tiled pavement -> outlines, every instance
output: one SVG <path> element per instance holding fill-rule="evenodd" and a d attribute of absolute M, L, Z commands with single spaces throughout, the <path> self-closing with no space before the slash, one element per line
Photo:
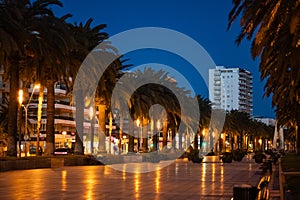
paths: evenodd
<path fill-rule="evenodd" d="M 255 163 L 249 156 L 241 162 L 223 163 L 206 159 L 204 163 L 198 164 L 194 164 L 185 160 L 179 160 L 159 170 L 146 173 L 128 173 L 115 170 L 108 166 L 91 166 L 69 167 L 50 169 L 41 169 L 18 171 L 0 172 L 0 200 L 13 199 L 48 199 L 52 200 L 61 199 L 124 199 L 128 200 L 133 199 L 158 199 L 170 199 L 174 200 L 181 199 L 219 200 L 223 199 L 229 200 L 232 196 L 234 185 L 246 184 L 257 185 L 261 175 L 259 168 L 260 165 Z"/>
<path fill-rule="evenodd" d="M 270 193 L 270 200 L 280 200 L 280 194 L 279 177 L 279 170 L 278 163 L 277 165 L 273 165 L 273 174 L 272 172 L 270 183 L 268 189 L 269 187 Z"/>

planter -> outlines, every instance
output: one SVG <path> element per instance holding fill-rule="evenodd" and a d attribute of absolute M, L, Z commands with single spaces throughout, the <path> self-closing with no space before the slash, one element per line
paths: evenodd
<path fill-rule="evenodd" d="M 194 163 L 200 163 L 204 160 L 203 159 L 202 157 L 199 157 L 199 151 L 198 149 L 194 149 L 190 151 L 188 155 L 188 160 L 193 162 Z"/>
<path fill-rule="evenodd" d="M 233 155 L 233 160 L 235 161 L 239 161 L 238 162 L 242 161 L 243 157 L 244 157 L 244 153 L 243 152 L 239 150 L 235 150 L 234 152 L 233 150 L 232 157 Z"/>
<path fill-rule="evenodd" d="M 256 163 L 263 163 L 264 159 L 266 159 L 266 156 L 265 155 L 261 153 L 258 153 L 253 156 L 253 157 Z"/>
<path fill-rule="evenodd" d="M 223 163 L 231 163 L 233 159 L 233 154 L 229 152 L 224 152 L 223 154 L 222 152 L 221 159 Z"/>

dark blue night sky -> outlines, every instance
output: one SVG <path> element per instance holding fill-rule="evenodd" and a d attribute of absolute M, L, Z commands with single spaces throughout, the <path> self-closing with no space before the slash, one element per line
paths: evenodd
<path fill-rule="evenodd" d="M 235 39 L 239 32 L 239 23 L 237 20 L 228 32 L 226 29 L 228 15 L 232 6 L 230 0 L 188 0 L 184 1 L 180 0 L 154 0 L 148 1 L 134 0 L 128 1 L 118 0 L 62 0 L 64 7 L 54 9 L 59 16 L 70 12 L 73 16 L 70 21 L 85 22 L 90 17 L 94 19 L 93 25 L 103 24 L 107 24 L 107 28 L 103 30 L 110 35 L 116 34 L 126 30 L 141 27 L 162 27 L 175 30 L 187 35 L 195 40 L 203 46 L 217 65 L 223 65 L 229 67 L 238 67 L 245 68 L 253 74 L 253 111 L 255 116 L 275 117 L 270 98 L 263 98 L 264 90 L 264 83 L 260 80 L 259 65 L 259 60 L 252 60 L 250 53 L 250 42 L 244 40 L 240 46 L 235 45 Z M 130 59 L 130 63 L 137 65 L 148 63 L 159 62 L 177 69 L 183 74 L 188 76 L 193 86 L 199 85 L 194 91 L 208 98 L 208 89 L 204 87 L 203 82 L 198 76 L 193 77 L 193 72 L 189 71 L 189 64 L 183 60 L 169 53 L 151 50 L 145 51 L 131 53 L 125 56 Z"/>

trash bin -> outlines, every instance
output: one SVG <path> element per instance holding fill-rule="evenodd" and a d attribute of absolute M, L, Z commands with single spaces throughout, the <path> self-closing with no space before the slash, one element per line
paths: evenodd
<path fill-rule="evenodd" d="M 240 185 L 234 186 L 233 191 L 233 199 L 236 200 L 255 200 L 257 196 L 258 192 L 258 191 L 257 187 L 252 186 L 247 184 L 244 184 Z"/>

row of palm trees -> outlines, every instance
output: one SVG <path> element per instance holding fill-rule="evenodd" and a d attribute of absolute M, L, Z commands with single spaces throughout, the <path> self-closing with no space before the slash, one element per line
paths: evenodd
<path fill-rule="evenodd" d="M 51 6 L 62 6 L 61 2 L 57 0 L 38 0 L 33 2 L 28 0 L 2 0 L 0 3 L 0 50 L 0 64 L 5 67 L 5 78 L 9 80 L 10 86 L 8 113 L 8 145 L 7 156 L 16 156 L 17 113 L 18 109 L 17 95 L 20 86 L 26 87 L 33 82 L 37 82 L 41 85 L 39 97 L 43 97 L 44 88 L 47 89 L 47 132 L 46 142 L 47 144 L 46 155 L 52 154 L 54 149 L 54 84 L 58 81 L 64 81 L 68 87 L 70 92 L 72 88 L 72 82 L 69 80 L 74 80 L 82 62 L 88 53 L 96 46 L 108 38 L 108 34 L 101 30 L 106 27 L 105 23 L 91 28 L 92 18 L 85 23 L 68 23 L 67 19 L 72 15 L 68 14 L 62 17 L 57 17 L 52 11 Z M 111 66 L 107 72 L 110 76 L 108 83 L 115 82 L 120 70 L 127 66 L 118 59 L 111 64 Z M 82 116 L 78 111 L 78 120 Z M 117 54 L 113 51 L 110 51 L 111 54 Z M 101 94 L 105 96 L 105 90 Z M 79 125 L 79 130 L 83 127 Z M 108 44 L 106 48 L 110 48 Z M 108 80 L 101 80 L 106 82 Z"/>
<path fill-rule="evenodd" d="M 123 63 L 127 61 L 119 55 L 116 49 L 106 42 L 108 34 L 102 31 L 107 26 L 103 24 L 91 27 L 92 19 L 88 19 L 86 23 L 70 23 L 66 20 L 72 15 L 68 14 L 58 18 L 51 10 L 51 6 L 63 6 L 59 0 L 37 0 L 33 2 L 28 0 L 0 0 L 0 64 L 5 67 L 5 74 L 10 84 L 8 112 L 8 147 L 7 156 L 16 156 L 17 116 L 18 107 L 17 94 L 22 82 L 23 88 L 36 81 L 41 85 L 39 97 L 43 97 L 44 86 L 47 90 L 47 106 L 46 155 L 51 155 L 54 150 L 54 110 L 54 85 L 58 80 L 65 83 L 69 92 L 75 92 L 78 96 L 72 96 L 72 103 L 76 102 L 76 127 L 77 131 L 75 149 L 75 153 L 82 154 L 83 150 L 82 140 L 84 113 L 84 107 L 96 106 L 99 113 L 99 121 L 100 131 L 105 131 L 105 120 L 112 107 L 110 100 L 118 79 L 123 75 L 123 70 L 131 66 Z M 149 68 L 142 71 L 138 71 L 132 74 L 130 81 L 138 82 L 146 76 L 165 82 L 165 84 L 147 84 L 132 93 L 130 89 L 119 95 L 121 98 L 113 105 L 122 108 L 123 104 L 129 107 L 129 113 L 123 113 L 129 115 L 133 119 L 150 119 L 149 110 L 154 104 L 160 104 L 166 109 L 167 119 L 163 131 L 165 136 L 168 130 L 172 129 L 172 134 L 184 132 L 178 128 L 181 122 L 187 126 L 191 124 L 197 124 L 198 128 L 193 141 L 198 141 L 203 129 L 209 126 L 211 111 L 210 101 L 197 95 L 196 100 L 183 88 L 178 87 L 177 83 L 169 80 L 168 74 L 162 71 L 155 72 Z M 81 90 L 94 83 L 88 79 L 78 83 L 80 87 L 74 87 L 74 81 L 82 63 L 87 55 L 100 43 L 102 49 L 97 49 L 96 53 L 101 52 L 108 57 L 117 57 L 104 72 L 99 81 L 95 96 L 87 102 Z M 260 124 L 254 126 L 249 116 L 239 112 L 234 111 L 228 114 L 225 123 L 225 128 L 228 133 L 242 137 L 246 134 L 256 135 L 266 129 Z M 178 93 L 190 108 L 199 107 L 201 115 L 190 113 L 186 116 L 180 112 L 180 102 L 175 98 Z M 105 133 L 99 133 L 99 150 L 104 147 Z M 133 151 L 134 136 L 129 136 L 129 151 Z M 92 76 L 97 76 L 97 69 L 90 69 Z M 163 146 L 167 145 L 166 137 L 163 138 Z M 194 147 L 198 148 L 199 143 L 195 142 Z M 96 77 L 90 80 L 98 80 Z M 146 124 L 150 120 L 145 120 Z"/>
<path fill-rule="evenodd" d="M 67 19 L 72 15 L 68 14 L 62 17 L 58 17 L 51 11 L 51 6 L 62 6 L 61 2 L 57 0 L 37 0 L 33 2 L 28 0 L 4 0 L 0 2 L 0 42 L 1 46 L 0 55 L 0 64 L 5 67 L 5 75 L 10 84 L 10 88 L 8 108 L 8 145 L 7 156 L 16 156 L 17 126 L 17 117 L 18 109 L 17 94 L 20 87 L 27 87 L 34 82 L 40 83 L 39 104 L 42 104 L 44 95 L 44 88 L 47 88 L 47 104 L 46 155 L 51 155 L 54 150 L 54 120 L 55 110 L 54 103 L 55 99 L 54 88 L 54 84 L 59 81 L 64 82 L 69 92 L 77 95 L 71 97 L 73 105 L 76 105 L 76 136 L 75 153 L 83 154 L 82 136 L 83 132 L 84 108 L 92 106 L 98 107 L 100 131 L 105 131 L 105 119 L 108 113 L 111 108 L 110 101 L 113 89 L 117 81 L 122 75 L 122 70 L 130 66 L 123 63 L 128 60 L 122 60 L 116 49 L 104 41 L 108 38 L 108 34 L 101 31 L 107 26 L 103 24 L 91 28 L 92 18 L 85 23 L 68 23 Z M 132 93 L 123 94 L 129 101 L 130 114 L 133 119 L 142 118 L 146 119 L 150 117 L 145 114 L 145 109 L 149 108 L 155 103 L 164 105 L 173 124 L 178 124 L 180 114 L 178 102 L 169 100 L 174 98 L 173 92 L 164 87 L 151 84 L 143 87 L 129 98 L 128 97 Z M 96 95 L 86 101 L 83 89 L 96 83 L 92 81 L 97 79 L 98 71 L 97 67 L 91 68 L 89 75 L 94 76 L 79 82 L 79 86 L 74 87 L 74 81 L 82 63 L 86 57 L 96 46 L 97 48 L 93 53 L 103 53 L 107 57 L 111 58 L 116 57 L 104 72 L 98 83 Z M 134 78 L 139 77 L 139 73 L 148 74 L 162 80 L 167 81 L 167 74 L 161 71 L 155 74 L 154 71 L 146 70 L 147 71 L 135 73 Z M 185 96 L 187 92 L 183 89 L 177 88 L 177 83 L 175 83 L 174 89 L 179 90 L 180 96 Z M 102 138 L 99 138 L 99 149 L 104 146 L 101 142 L 103 143 L 105 134 L 101 133 Z M 42 106 L 38 106 L 38 113 L 41 113 Z M 188 120 L 192 122 L 196 120 L 189 116 Z M 157 96 L 165 96 L 165 98 L 154 98 Z M 40 119 L 38 114 L 38 128 L 40 123 Z M 135 95 L 143 93 L 148 95 Z M 188 102 L 190 97 L 185 97 Z M 149 101 L 150 98 L 155 101 Z M 99 49 L 100 42 L 102 44 Z M 96 67 L 98 63 L 94 63 Z"/>
<path fill-rule="evenodd" d="M 259 140 L 264 141 L 270 141 L 273 139 L 274 133 L 274 126 L 270 125 L 267 125 L 255 119 L 251 118 L 248 114 L 244 112 L 240 112 L 236 110 L 232 110 L 226 114 L 226 117 L 223 131 L 232 138 L 237 138 L 237 141 L 234 142 L 230 141 L 231 147 L 231 149 L 234 149 L 234 143 L 238 143 L 236 148 L 241 149 L 248 149 L 249 147 L 249 143 L 252 142 L 254 151 L 255 150 L 263 148 L 262 148 L 261 144 L 257 144 Z M 246 144 L 244 144 L 244 138 L 248 138 Z"/>
<path fill-rule="evenodd" d="M 251 53 L 253 58 L 260 58 L 260 64 L 259 68 L 261 73 L 261 79 L 266 80 L 265 89 L 265 96 L 272 96 L 272 104 L 276 109 L 276 115 L 278 126 L 286 126 L 292 131 L 296 140 L 297 152 L 300 153 L 300 13 L 300 4 L 299 0 L 268 0 L 264 1 L 256 0 L 251 1 L 243 0 L 233 0 L 233 7 L 229 15 L 229 24 L 228 28 L 240 17 L 240 23 L 241 31 L 236 40 L 237 44 L 241 43 L 243 39 L 252 40 Z"/>

